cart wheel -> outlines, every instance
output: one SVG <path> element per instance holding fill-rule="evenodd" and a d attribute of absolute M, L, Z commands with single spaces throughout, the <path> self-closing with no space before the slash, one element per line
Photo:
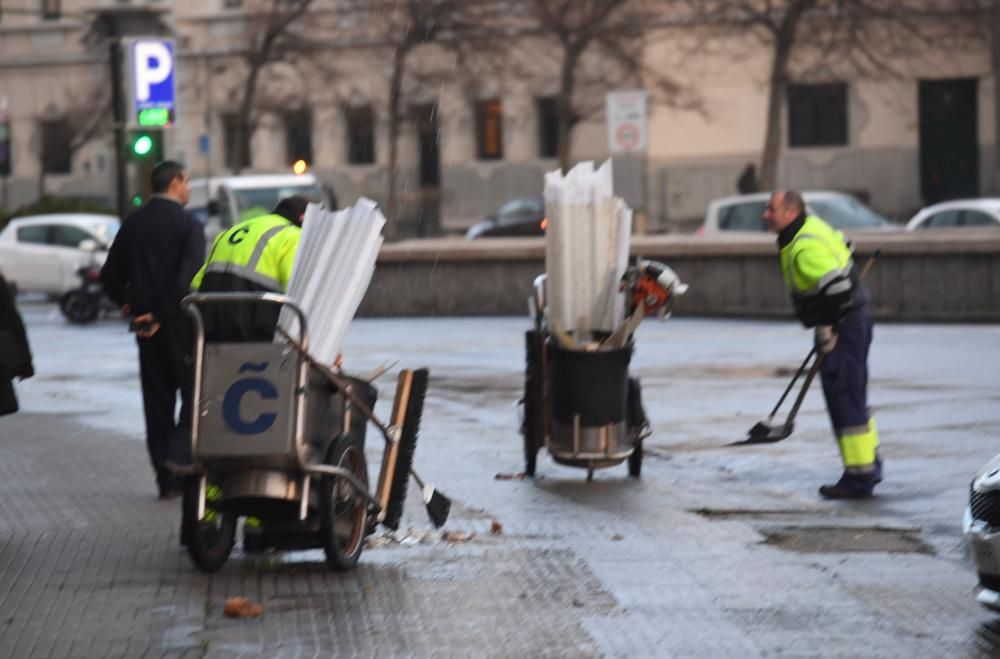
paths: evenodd
<path fill-rule="evenodd" d="M 643 443 L 641 438 L 637 443 L 634 449 L 628 458 L 628 472 L 631 477 L 639 478 L 641 473 L 641 468 L 643 457 Z"/>
<path fill-rule="evenodd" d="M 526 361 L 522 432 L 524 445 L 525 463 L 525 473 L 529 476 L 534 476 L 536 471 L 537 453 L 543 443 L 543 397 L 544 385 L 541 365 L 540 334 L 537 330 L 525 332 Z"/>
<path fill-rule="evenodd" d="M 335 476 L 323 476 L 320 485 L 320 531 L 327 561 L 331 568 L 340 571 L 350 570 L 356 565 L 362 552 L 367 526 L 368 501 L 344 478 Z M 325 464 L 345 468 L 368 487 L 367 467 L 361 442 L 348 432 L 335 439 L 329 451 Z"/>
<path fill-rule="evenodd" d="M 201 570 L 209 573 L 218 571 L 228 560 L 235 542 L 237 518 L 234 514 L 220 512 L 212 509 L 210 501 L 206 501 L 205 515 L 201 519 L 197 519 L 199 478 L 189 478 L 185 480 L 182 505 L 182 525 L 188 552 L 194 564 Z M 218 488 L 209 482 L 209 490 Z"/>

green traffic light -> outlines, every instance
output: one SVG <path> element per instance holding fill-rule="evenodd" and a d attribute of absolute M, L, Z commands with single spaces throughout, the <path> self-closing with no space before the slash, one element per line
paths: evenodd
<path fill-rule="evenodd" d="M 149 154 L 153 148 L 153 139 L 148 135 L 139 135 L 133 143 L 133 152 L 137 155 L 143 156 Z"/>
<path fill-rule="evenodd" d="M 142 205 L 142 197 L 139 195 L 135 195 L 132 200 L 133 206 L 137 207 Z"/>

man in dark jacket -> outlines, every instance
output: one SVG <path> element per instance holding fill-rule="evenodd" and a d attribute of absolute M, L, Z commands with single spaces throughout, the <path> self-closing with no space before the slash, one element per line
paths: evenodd
<path fill-rule="evenodd" d="M 25 329 L 21 318 L 18 312 L 8 284 L 4 278 L 0 275 L 0 415 L 10 414 L 18 411 L 18 405 L 13 386 L 13 378 L 27 379 L 34 375 L 33 363 Z"/>
<path fill-rule="evenodd" d="M 130 315 L 137 337 L 148 449 L 157 480 L 160 498 L 171 498 L 180 494 L 180 485 L 166 468 L 167 462 L 185 463 L 189 461 L 193 378 L 191 360 L 192 338 L 191 328 L 179 303 L 188 291 L 188 284 L 205 257 L 204 227 L 183 209 L 190 195 L 189 178 L 183 164 L 165 160 L 154 167 L 151 176 L 153 196 L 146 205 L 132 213 L 124 222 L 111 247 L 101 275 L 107 294 Z M 181 398 L 180 420 L 174 419 L 178 390 Z"/>

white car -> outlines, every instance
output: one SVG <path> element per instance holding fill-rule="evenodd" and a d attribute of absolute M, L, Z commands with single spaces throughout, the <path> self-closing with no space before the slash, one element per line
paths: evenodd
<path fill-rule="evenodd" d="M 894 230 L 900 228 L 852 196 L 844 193 L 825 191 L 802 191 L 808 213 L 816 214 L 836 229 L 851 231 L 879 231 Z M 700 234 L 712 234 L 720 232 L 741 231 L 763 232 L 768 230 L 761 216 L 772 193 L 758 193 L 728 197 L 711 201 L 707 208 L 704 223 L 696 232 Z"/>
<path fill-rule="evenodd" d="M 1000 611 L 1000 454 L 978 471 L 970 486 L 970 501 L 964 515 L 963 526 L 965 535 L 970 544 L 975 562 L 979 579 L 977 594 L 978 601 L 990 609 Z"/>
<path fill-rule="evenodd" d="M 1000 227 L 1000 198 L 985 198 L 948 201 L 926 207 L 918 212 L 906 225 L 906 231 L 962 227 Z"/>
<path fill-rule="evenodd" d="M 51 296 L 58 296 L 80 285 L 78 269 L 96 262 L 102 264 L 106 256 L 107 250 L 121 224 L 116 216 L 78 213 L 63 213 L 13 218 L 0 233 L 0 272 L 16 290 L 45 293 Z"/>

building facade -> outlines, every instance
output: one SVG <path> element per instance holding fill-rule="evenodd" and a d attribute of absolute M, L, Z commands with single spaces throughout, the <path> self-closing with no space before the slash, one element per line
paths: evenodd
<path fill-rule="evenodd" d="M 8 128 L 7 167 L 0 170 L 0 203 L 8 211 L 48 193 L 112 201 L 114 180 L 113 144 L 109 127 L 109 63 L 106 49 L 87 38 L 93 10 L 137 5 L 161 10 L 176 39 L 179 106 L 175 124 L 164 131 L 165 155 L 186 161 L 194 176 L 285 171 L 299 158 L 347 204 L 362 195 L 384 201 L 389 150 L 388 100 L 391 59 L 384 46 L 328 39 L 310 55 L 269 64 L 260 78 L 246 162 L 238 163 L 238 114 L 248 67 L 242 54 L 252 25 L 240 0 L 97 2 L 85 0 L 23 0 L 20 10 L 4 9 L 0 17 L 0 111 Z M 854 192 L 884 214 L 902 220 L 926 202 L 942 197 L 998 195 L 994 74 L 986 43 L 958 51 L 932 52 L 905 63 L 903 75 L 865 78 L 834 66 L 796 74 L 783 103 L 778 185 L 806 189 L 833 189 Z M 543 172 L 557 168 L 556 101 L 558 67 L 543 40 L 518 46 L 536 54 L 537 70 L 467 71 L 448 61 L 449 54 L 426 48 L 408 62 L 412 73 L 404 87 L 405 121 L 401 124 L 397 180 L 401 218 L 419 232 L 463 229 L 513 197 L 541 195 Z M 616 184 L 633 206 L 645 208 L 650 231 L 692 229 L 711 199 L 736 193 L 736 181 L 747 164 L 759 161 L 764 137 L 771 52 L 756 40 L 735 36 L 715 50 L 688 49 L 683 41 L 698 37 L 675 26 L 650 37 L 644 58 L 647 68 L 668 71 L 698 102 L 680 108 L 658 93 L 651 94 L 646 153 L 640 157 L 616 157 Z M 598 111 L 575 124 L 572 143 L 573 160 L 608 158 L 609 149 L 605 116 Z M 296 28 L 305 40 L 319 29 L 324 8 L 316 2 L 317 18 Z"/>

